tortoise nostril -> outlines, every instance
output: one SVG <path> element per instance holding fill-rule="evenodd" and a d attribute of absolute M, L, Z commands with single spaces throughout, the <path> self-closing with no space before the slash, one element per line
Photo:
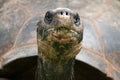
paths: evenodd
<path fill-rule="evenodd" d="M 60 15 L 68 15 L 70 14 L 66 11 L 62 11 L 61 10 Z"/>
<path fill-rule="evenodd" d="M 68 12 L 66 12 L 66 15 L 68 15 Z"/>
<path fill-rule="evenodd" d="M 61 15 L 63 15 L 63 12 L 60 12 Z"/>

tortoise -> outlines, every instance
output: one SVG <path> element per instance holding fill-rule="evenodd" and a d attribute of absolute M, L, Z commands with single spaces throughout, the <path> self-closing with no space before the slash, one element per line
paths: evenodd
<path fill-rule="evenodd" d="M 85 0 L 78 1 L 80 0 L 75 0 L 71 1 L 67 0 L 57 0 L 53 1 L 47 0 L 46 1 L 40 0 L 28 0 L 30 1 L 22 0 L 13 0 L 15 1 L 7 0 L 1 0 L 0 3 L 0 53 L 1 57 L 0 60 L 1 66 L 0 75 L 1 79 L 0 80 L 4 79 L 2 78 L 13 80 L 35 80 L 36 69 L 38 57 L 37 45 L 36 24 L 44 17 L 46 12 L 57 7 L 66 7 L 71 9 L 75 12 L 78 12 L 80 16 L 80 20 L 81 20 L 84 26 L 83 36 L 82 47 L 79 53 L 76 57 L 76 60 L 74 66 L 74 76 L 75 80 L 113 80 L 119 80 L 120 78 L 120 59 L 119 61 L 120 55 L 120 42 L 119 44 L 120 36 L 119 34 L 120 30 L 119 26 L 120 16 L 120 2 L 117 0 L 111 1 L 113 0 L 100 0 L 102 1 L 97 0 L 93 1 Z"/>

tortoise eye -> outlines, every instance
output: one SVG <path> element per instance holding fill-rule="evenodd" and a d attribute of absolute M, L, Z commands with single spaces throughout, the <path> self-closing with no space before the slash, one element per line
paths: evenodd
<path fill-rule="evenodd" d="M 79 26 L 80 24 L 80 18 L 78 12 L 75 16 L 74 14 L 74 22 L 76 26 Z"/>
<path fill-rule="evenodd" d="M 44 21 L 46 22 L 44 23 L 50 24 L 53 18 L 53 13 L 51 11 L 47 11 L 45 15 Z"/>

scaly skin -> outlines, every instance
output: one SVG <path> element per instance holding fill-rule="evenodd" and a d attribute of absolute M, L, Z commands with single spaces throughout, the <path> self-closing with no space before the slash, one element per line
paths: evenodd
<path fill-rule="evenodd" d="M 44 20 L 42 20 L 38 23 L 37 34 L 38 49 L 39 57 L 38 63 L 37 76 L 37 80 L 71 80 L 73 79 L 73 75 L 72 75 L 74 71 L 73 70 L 74 63 L 75 57 L 79 52 L 81 48 L 81 43 L 83 36 L 83 26 L 78 14 L 76 13 L 75 13 L 69 9 L 65 8 L 57 8 L 57 9 L 49 11 L 46 14 Z"/>

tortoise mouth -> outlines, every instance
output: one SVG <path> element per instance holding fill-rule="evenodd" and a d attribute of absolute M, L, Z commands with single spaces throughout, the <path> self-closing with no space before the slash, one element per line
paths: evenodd
<path fill-rule="evenodd" d="M 77 40 L 77 36 L 80 34 L 78 33 L 74 30 L 69 27 L 64 26 L 60 26 L 60 27 L 48 29 L 50 32 L 51 30 L 50 34 L 50 38 L 53 42 L 54 41 L 61 43 L 65 43 L 74 42 Z"/>

